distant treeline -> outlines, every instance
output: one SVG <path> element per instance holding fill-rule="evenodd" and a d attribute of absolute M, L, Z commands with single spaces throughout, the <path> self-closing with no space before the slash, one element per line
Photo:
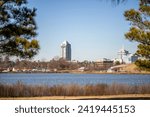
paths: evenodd
<path fill-rule="evenodd" d="M 98 96 L 109 95 L 113 95 L 132 94 L 150 94 L 150 84 L 140 85 L 133 85 L 117 84 L 113 83 L 115 84 L 106 85 L 108 84 L 100 84 L 90 85 L 92 84 L 87 85 L 83 85 L 83 86 L 75 84 L 65 85 L 43 86 L 39 85 L 33 85 L 35 86 L 30 85 L 26 85 L 20 82 L 18 82 L 18 83 L 10 85 L 6 84 L 0 84 L 0 97 L 31 97 L 50 96 Z"/>
<path fill-rule="evenodd" d="M 21 60 L 17 59 L 12 61 L 12 60 L 8 59 L 10 58 L 6 56 L 5 58 L 0 58 L 0 69 L 1 69 L 0 71 L 4 69 L 8 68 L 12 69 L 13 68 L 21 70 L 24 69 L 35 69 L 42 70 L 40 69 L 51 70 L 55 70 L 53 69 L 62 70 L 75 70 L 81 67 L 84 67 L 86 71 L 99 70 L 97 71 L 102 70 L 106 70 L 112 66 L 112 64 L 108 65 L 98 65 L 97 63 L 89 61 L 86 61 L 86 60 L 82 62 L 75 61 L 69 62 L 71 61 L 67 61 L 61 58 L 55 58 L 49 61 L 37 61 L 25 60 Z"/>

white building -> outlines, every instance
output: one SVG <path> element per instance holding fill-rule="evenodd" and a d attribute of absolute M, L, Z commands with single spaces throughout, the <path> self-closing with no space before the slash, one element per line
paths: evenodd
<path fill-rule="evenodd" d="M 68 41 L 64 41 L 61 45 L 61 57 L 69 61 L 71 61 L 71 45 Z"/>
<path fill-rule="evenodd" d="M 116 61 L 119 61 L 121 63 L 126 63 L 127 64 L 135 62 L 138 58 L 139 57 L 133 54 L 129 53 L 129 51 L 125 50 L 123 46 L 118 52 L 118 58 L 114 60 Z"/>

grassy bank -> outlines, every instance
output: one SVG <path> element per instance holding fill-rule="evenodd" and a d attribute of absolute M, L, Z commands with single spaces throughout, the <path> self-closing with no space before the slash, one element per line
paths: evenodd
<path fill-rule="evenodd" d="M 150 94 L 150 84 L 137 86 L 120 84 L 113 84 L 109 85 L 105 84 L 87 85 L 85 85 L 83 86 L 74 84 L 70 85 L 64 85 L 46 86 L 40 86 L 38 85 L 34 86 L 30 85 L 26 85 L 20 82 L 17 83 L 12 85 L 2 84 L 0 84 L 0 97 L 32 97 L 49 96 L 98 96 L 117 95 L 141 94 Z"/>
<path fill-rule="evenodd" d="M 113 95 L 97 96 L 49 96 L 33 97 L 0 97 L 0 100 L 139 100 L 143 99 L 146 100 L 150 100 L 150 94 L 127 94 L 123 95 Z"/>

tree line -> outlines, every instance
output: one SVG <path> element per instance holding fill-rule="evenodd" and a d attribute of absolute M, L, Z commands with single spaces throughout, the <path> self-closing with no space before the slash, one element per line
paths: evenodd
<path fill-rule="evenodd" d="M 3 58 L 0 58 L 0 70 L 2 73 L 2 70 L 10 68 L 8 69 L 12 70 L 13 68 L 20 71 L 24 70 L 22 69 L 33 70 L 38 70 L 49 71 L 54 72 L 64 70 L 68 71 L 69 70 L 79 70 L 80 72 L 80 68 L 83 68 L 83 71 L 104 71 L 109 70 L 107 69 L 114 65 L 113 63 L 106 63 L 98 64 L 97 62 L 91 61 L 86 61 L 86 60 L 81 62 L 77 61 L 69 62 L 71 61 L 66 61 L 66 60 L 62 58 L 55 60 L 57 59 L 53 59 L 49 61 L 33 61 L 29 59 L 25 59 L 19 60 L 21 59 L 12 60 L 7 56 Z"/>

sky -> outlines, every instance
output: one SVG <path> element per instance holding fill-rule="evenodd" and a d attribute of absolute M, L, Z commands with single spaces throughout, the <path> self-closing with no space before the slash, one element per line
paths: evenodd
<path fill-rule="evenodd" d="M 45 1 L 39 0 L 28 0 L 28 4 L 31 8 L 35 7 L 37 10 L 37 15 L 35 19 L 38 27 L 37 32 L 38 34 L 36 38 L 40 43 L 41 48 L 38 55 L 33 58 L 36 60 L 50 60 L 55 57 L 61 55 L 61 50 L 60 46 L 63 41 L 66 40 L 71 44 L 72 50 L 72 59 L 82 61 L 86 60 L 93 61 L 98 60 L 104 58 L 112 59 L 117 57 L 117 53 L 122 46 L 131 53 L 135 53 L 137 48 L 137 42 L 131 42 L 125 39 L 124 34 L 128 31 L 130 27 L 130 23 L 126 21 L 123 15 L 125 10 L 128 10 L 132 8 L 138 9 L 138 0 L 128 0 L 124 3 L 119 5 L 112 4 L 109 0 L 43 0 Z"/>

